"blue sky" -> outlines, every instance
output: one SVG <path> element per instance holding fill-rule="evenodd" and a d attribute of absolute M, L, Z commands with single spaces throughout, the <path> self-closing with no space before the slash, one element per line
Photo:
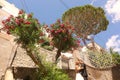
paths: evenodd
<path fill-rule="evenodd" d="M 95 42 L 99 44 L 101 46 L 107 49 L 111 47 L 113 47 L 115 51 L 116 51 L 120 52 L 120 30 L 119 32 L 120 28 L 119 29 L 120 21 L 120 0 L 8 0 L 8 2 L 12 3 L 17 7 L 20 9 L 23 9 L 28 13 L 32 12 L 37 19 L 39 19 L 40 23 L 52 24 L 53 23 L 58 19 L 61 18 L 62 14 L 67 10 L 70 8 L 77 6 L 82 6 L 88 4 L 89 4 L 93 5 L 97 7 L 101 7 L 105 10 L 107 19 L 109 20 L 109 24 L 107 30 L 98 34 L 93 38 L 95 38 Z"/>

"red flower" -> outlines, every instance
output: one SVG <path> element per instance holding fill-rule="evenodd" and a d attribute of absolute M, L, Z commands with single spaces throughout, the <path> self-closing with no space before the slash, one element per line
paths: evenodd
<path fill-rule="evenodd" d="M 20 23 L 18 19 L 16 19 L 15 21 L 19 26 Z"/>
<path fill-rule="evenodd" d="M 61 23 L 60 19 L 58 19 L 57 22 L 60 23 Z"/>
<path fill-rule="evenodd" d="M 2 23 L 5 24 L 5 20 L 3 20 Z"/>
<path fill-rule="evenodd" d="M 46 31 L 49 32 L 51 30 L 47 28 Z"/>
<path fill-rule="evenodd" d="M 63 33 L 65 33 L 65 30 L 62 30 Z"/>
<path fill-rule="evenodd" d="M 68 28 L 71 29 L 73 27 L 69 25 Z"/>
<path fill-rule="evenodd" d="M 80 43 L 80 40 L 77 40 L 77 43 Z"/>
<path fill-rule="evenodd" d="M 10 18 L 6 19 L 7 22 L 11 21 L 10 20 Z"/>
<path fill-rule="evenodd" d="M 23 14 L 23 10 L 20 10 L 18 14 Z"/>
<path fill-rule="evenodd" d="M 39 19 L 36 19 L 37 23 L 39 24 L 41 23 L 37 20 Z"/>
<path fill-rule="evenodd" d="M 51 41 L 50 44 L 52 46 L 55 44 Z"/>
<path fill-rule="evenodd" d="M 32 23 L 28 21 L 26 22 L 24 23 L 26 24 L 30 24 Z"/>
<path fill-rule="evenodd" d="M 41 39 L 40 38 L 39 43 L 43 43 L 44 41 L 45 40 Z"/>
<path fill-rule="evenodd" d="M 62 31 L 63 30 L 58 30 L 58 33 L 61 33 Z"/>
<path fill-rule="evenodd" d="M 51 30 L 51 33 L 54 33 L 55 31 L 56 30 Z"/>
<path fill-rule="evenodd" d="M 48 29 L 48 25 L 44 25 L 44 28 L 47 29 Z"/>
<path fill-rule="evenodd" d="M 65 41 L 68 39 L 66 38 L 62 39 Z"/>
<path fill-rule="evenodd" d="M 7 31 L 7 34 L 10 34 L 10 31 Z"/>
<path fill-rule="evenodd" d="M 53 24 L 49 25 L 52 27 L 55 25 Z"/>
<path fill-rule="evenodd" d="M 13 14 L 12 16 L 11 14 L 9 18 L 13 18 Z"/>
<path fill-rule="evenodd" d="M 54 33 L 56 34 L 57 32 L 55 29 Z"/>
<path fill-rule="evenodd" d="M 25 21 L 23 19 L 19 19 L 20 23 L 21 22 Z"/>
<path fill-rule="evenodd" d="M 73 32 L 75 29 L 76 28 L 72 28 Z"/>
<path fill-rule="evenodd" d="M 64 26 L 64 24 L 60 24 L 60 27 L 63 28 Z"/>
<path fill-rule="evenodd" d="M 80 38 L 80 36 L 77 36 L 77 38 Z"/>
<path fill-rule="evenodd" d="M 7 25 L 5 25 L 5 29 L 9 29 L 10 27 Z"/>
<path fill-rule="evenodd" d="M 28 18 L 32 18 L 32 14 L 28 14 Z"/>
<path fill-rule="evenodd" d="M 40 32 L 40 36 L 43 36 L 45 34 L 41 33 Z"/>
<path fill-rule="evenodd" d="M 14 29 L 16 27 L 12 26 L 11 25 L 11 29 Z"/>

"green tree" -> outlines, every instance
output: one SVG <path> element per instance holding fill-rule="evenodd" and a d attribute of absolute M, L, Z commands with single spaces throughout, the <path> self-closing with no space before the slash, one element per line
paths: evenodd
<path fill-rule="evenodd" d="M 63 14 L 62 18 L 63 22 L 68 22 L 73 26 L 75 27 L 76 34 L 81 38 L 82 38 L 83 41 L 86 46 L 86 44 L 87 36 L 90 35 L 95 35 L 101 32 L 106 30 L 107 29 L 107 25 L 109 24 L 108 20 L 106 19 L 104 10 L 102 8 L 98 7 L 97 8 L 92 6 L 93 5 L 84 5 L 86 6 L 75 7 L 68 10 Z"/>

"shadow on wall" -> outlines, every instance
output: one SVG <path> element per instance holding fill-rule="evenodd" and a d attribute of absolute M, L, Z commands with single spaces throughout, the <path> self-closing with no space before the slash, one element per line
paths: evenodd
<path fill-rule="evenodd" d="M 36 71 L 36 68 L 31 68 L 21 67 L 17 67 L 13 70 L 14 72 L 14 76 L 15 80 L 19 79 L 26 80 L 35 80 L 35 75 L 34 75 Z"/>
<path fill-rule="evenodd" d="M 112 76 L 113 80 L 120 80 L 120 65 L 118 65 L 113 67 L 112 67 L 111 71 L 112 69 Z"/>

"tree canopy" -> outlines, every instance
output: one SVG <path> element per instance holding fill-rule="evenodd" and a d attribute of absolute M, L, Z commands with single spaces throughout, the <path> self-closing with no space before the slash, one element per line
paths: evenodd
<path fill-rule="evenodd" d="M 63 14 L 62 18 L 63 22 L 68 22 L 75 27 L 76 34 L 81 38 L 84 38 L 85 40 L 85 36 L 92 35 L 90 34 L 95 35 L 101 32 L 106 30 L 109 23 L 109 22 L 106 18 L 105 13 L 103 9 L 99 7 L 94 7 L 91 5 L 86 5 L 84 6 L 80 6 L 72 8 L 68 10 Z"/>

